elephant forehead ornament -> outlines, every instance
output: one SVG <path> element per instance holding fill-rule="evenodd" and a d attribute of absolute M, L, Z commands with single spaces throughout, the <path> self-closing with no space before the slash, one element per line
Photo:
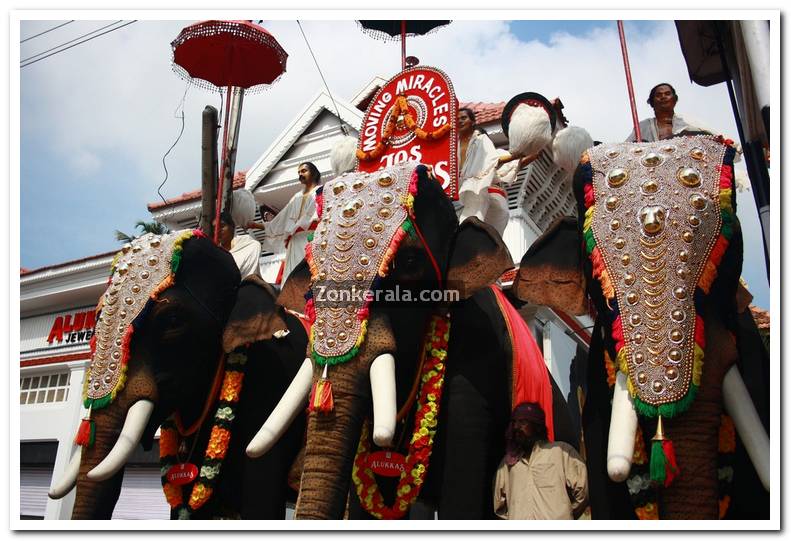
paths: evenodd
<path fill-rule="evenodd" d="M 335 364 L 353 357 L 364 339 L 370 293 L 376 286 L 375 280 L 386 275 L 389 264 L 402 239 L 413 227 L 410 219 L 417 178 L 414 163 L 407 163 L 373 173 L 357 173 L 344 175 L 328 183 L 317 198 L 320 221 L 307 251 L 312 277 L 312 291 L 317 294 L 320 290 L 327 299 L 313 298 L 307 311 L 313 320 L 312 344 L 314 360 L 321 364 Z"/>
<path fill-rule="evenodd" d="M 149 300 L 157 298 L 160 293 L 172 285 L 180 261 L 183 242 L 194 236 L 204 236 L 200 230 L 185 230 L 164 235 L 146 234 L 125 245 L 114 258 L 109 284 L 97 307 L 99 313 L 95 333 L 91 343 L 91 359 L 83 390 L 84 406 L 89 409 L 88 417 L 84 421 L 89 421 L 90 410 L 106 407 L 124 387 L 126 369 L 129 358 L 129 348 L 135 321 L 147 306 Z M 86 445 L 90 443 L 89 426 L 82 423 L 77 438 L 80 444 Z"/>
<path fill-rule="evenodd" d="M 345 362 L 356 356 L 365 338 L 371 292 L 376 289 L 378 279 L 386 276 L 389 265 L 404 237 L 413 233 L 412 208 L 417 188 L 416 163 L 404 163 L 372 173 L 349 173 L 331 181 L 317 192 L 316 203 L 320 222 L 312 239 L 306 247 L 306 259 L 311 271 L 311 290 L 307 293 L 306 313 L 312 324 L 310 343 L 311 356 L 317 364 L 324 366 L 324 374 L 314 387 L 310 401 L 311 410 L 327 412 L 333 409 L 331 386 L 327 377 L 327 366 Z"/>
<path fill-rule="evenodd" d="M 733 149 L 718 138 L 707 136 L 679 138 L 651 143 L 603 145 L 588 150 L 582 166 L 586 176 L 584 191 L 586 211 L 583 231 L 587 251 L 613 319 L 612 332 L 617 354 L 616 366 L 628 376 L 627 385 L 638 413 L 660 419 L 656 440 L 663 440 L 661 416 L 671 417 L 686 410 L 695 397 L 703 369 L 704 331 L 698 303 L 708 293 L 730 238 L 733 213 Z"/>

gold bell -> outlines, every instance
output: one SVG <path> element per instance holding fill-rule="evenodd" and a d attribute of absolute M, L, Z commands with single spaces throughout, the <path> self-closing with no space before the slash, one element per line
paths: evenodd
<path fill-rule="evenodd" d="M 664 441 L 666 438 L 664 431 L 663 424 L 663 420 L 661 414 L 658 418 L 657 426 L 655 435 L 653 436 L 652 441 Z"/>

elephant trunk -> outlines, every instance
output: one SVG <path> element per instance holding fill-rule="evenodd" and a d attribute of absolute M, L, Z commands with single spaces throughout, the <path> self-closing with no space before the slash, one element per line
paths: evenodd
<path fill-rule="evenodd" d="M 389 323 L 382 317 L 374 317 L 369 320 L 367 337 L 357 356 L 348 362 L 329 367 L 328 376 L 332 384 L 334 403 L 334 411 L 327 413 L 311 413 L 308 418 L 306 451 L 299 495 L 295 511 L 295 519 L 342 519 L 345 512 L 353 464 L 363 423 L 371 411 L 370 380 L 369 370 L 376 359 L 389 352 L 395 351 L 395 340 Z M 390 411 L 395 408 L 377 407 L 374 413 Z M 319 377 L 323 368 L 317 366 L 314 371 L 314 379 Z"/>
<path fill-rule="evenodd" d="M 71 519 L 110 519 L 119 495 L 123 478 L 123 467 L 104 481 L 93 481 L 88 478 L 88 473 L 104 460 L 118 441 L 129 410 L 139 400 L 157 400 L 156 387 L 153 378 L 145 367 L 139 367 L 130 373 L 125 388 L 108 407 L 92 412 L 92 418 L 95 424 L 95 440 L 93 445 L 83 449 L 77 483 L 77 490 Z M 131 359 L 130 366 L 135 362 Z"/>
<path fill-rule="evenodd" d="M 736 345 L 717 316 L 710 314 L 706 319 L 706 353 L 699 392 L 690 409 L 677 418 L 668 420 L 666 427 L 668 436 L 673 440 L 681 472 L 671 485 L 663 491 L 660 511 L 662 519 L 680 519 L 717 520 L 719 515 L 718 496 L 718 454 L 719 430 L 723 408 L 722 384 L 725 373 L 735 361 L 737 356 Z"/>
<path fill-rule="evenodd" d="M 345 511 L 351 476 L 352 467 L 359 440 L 362 425 L 368 411 L 368 403 L 360 396 L 335 390 L 341 387 L 341 374 L 332 377 L 335 404 L 334 411 L 329 414 L 311 414 L 308 421 L 306 451 L 299 495 L 295 511 L 295 519 L 342 519 Z M 344 374 L 347 378 L 354 375 Z"/>

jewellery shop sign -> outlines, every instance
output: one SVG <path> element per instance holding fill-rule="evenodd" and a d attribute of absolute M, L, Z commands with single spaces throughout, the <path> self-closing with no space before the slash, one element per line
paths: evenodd
<path fill-rule="evenodd" d="M 46 340 L 48 345 L 67 345 L 85 343 L 89 343 L 94 333 L 95 321 L 95 313 L 94 309 L 64 313 L 56 316 L 53 321 Z"/>
<path fill-rule="evenodd" d="M 458 102 L 451 83 L 446 74 L 436 68 L 422 66 L 403 70 L 381 87 L 368 106 L 360 134 L 357 151 L 358 171 L 373 172 L 406 161 L 412 161 L 422 163 L 433 168 L 435 177 L 441 182 L 446 193 L 453 199 L 458 199 L 457 164 L 457 120 Z"/>

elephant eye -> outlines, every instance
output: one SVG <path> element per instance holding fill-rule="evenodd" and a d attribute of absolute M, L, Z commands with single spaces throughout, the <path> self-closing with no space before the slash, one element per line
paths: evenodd
<path fill-rule="evenodd" d="M 158 330 L 161 337 L 165 338 L 180 334 L 187 329 L 187 320 L 182 311 L 176 308 L 164 310 L 158 314 L 154 321 L 154 328 Z"/>

